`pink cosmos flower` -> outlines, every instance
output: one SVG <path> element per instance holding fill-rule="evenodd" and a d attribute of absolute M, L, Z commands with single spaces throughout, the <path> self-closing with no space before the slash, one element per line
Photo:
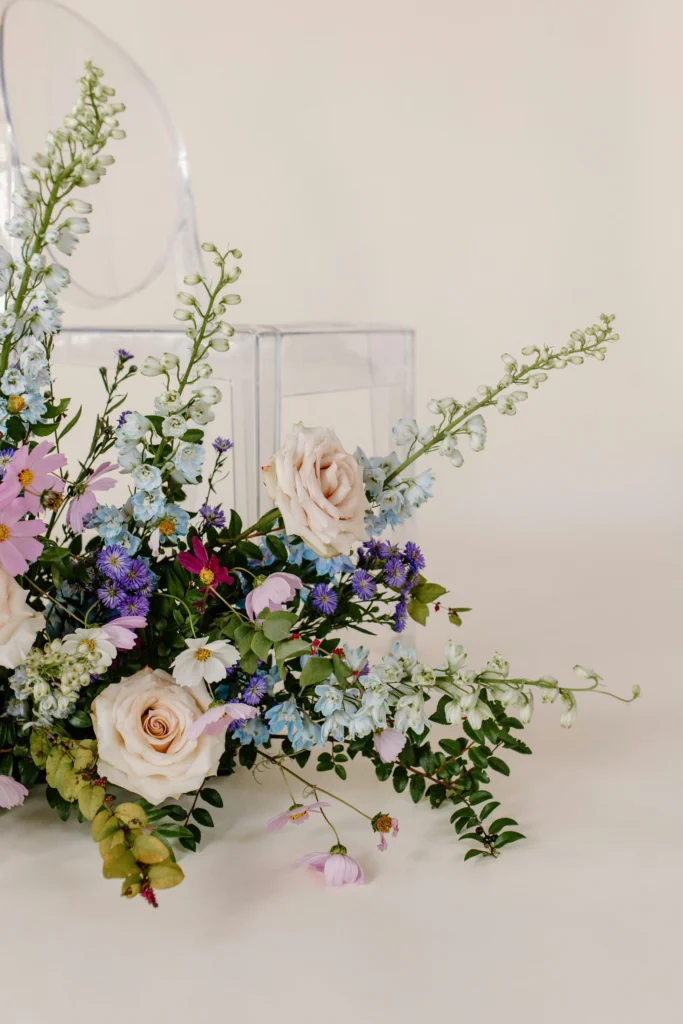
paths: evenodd
<path fill-rule="evenodd" d="M 42 520 L 34 519 L 20 521 L 29 509 L 26 497 L 10 497 L 12 491 L 16 492 L 16 485 L 10 485 L 10 491 L 3 494 L 4 483 L 0 487 L 0 565 L 12 576 L 23 574 L 27 570 L 29 563 L 35 561 L 42 551 L 42 543 L 34 538 L 45 531 L 46 525 Z"/>
<path fill-rule="evenodd" d="M 84 528 L 83 520 L 85 516 L 93 511 L 99 503 L 95 492 L 111 490 L 116 484 L 116 480 L 112 477 L 103 476 L 107 473 L 117 469 L 116 464 L 105 462 L 92 472 L 83 484 L 78 485 L 75 494 L 68 507 L 66 519 L 68 526 L 76 533 L 82 533 Z"/>
<path fill-rule="evenodd" d="M 320 813 L 321 808 L 331 806 L 326 802 L 315 802 L 307 805 L 294 804 L 286 811 L 279 814 L 270 819 L 265 826 L 266 830 L 270 832 L 280 830 L 289 822 L 299 825 L 308 819 L 310 811 Z"/>
<path fill-rule="evenodd" d="M 179 552 L 178 557 L 179 563 L 189 572 L 199 576 L 200 582 L 205 586 L 201 589 L 212 592 L 219 583 L 232 583 L 233 579 L 226 568 L 220 565 L 215 555 L 209 557 L 205 547 L 197 537 L 193 537 L 191 542 L 194 552 L 194 556 L 189 552 Z"/>
<path fill-rule="evenodd" d="M 132 650 L 137 639 L 137 634 L 133 631 L 136 629 L 145 628 L 147 625 L 147 619 L 143 616 L 121 616 L 105 624 L 101 627 L 118 650 Z"/>
<path fill-rule="evenodd" d="M 258 709 L 243 703 L 236 702 L 234 703 L 216 704 L 211 707 L 192 723 L 189 727 L 186 734 L 189 739 L 197 739 L 203 734 L 216 735 L 226 731 L 231 722 L 241 721 L 255 717 L 258 713 Z"/>
<path fill-rule="evenodd" d="M 50 441 L 42 441 L 31 450 L 27 444 L 19 446 L 6 469 L 4 480 L 8 485 L 16 487 L 17 491 L 23 490 L 28 511 L 37 514 L 40 509 L 40 497 L 44 491 L 49 490 L 61 493 L 64 487 L 64 480 L 57 476 L 53 475 L 53 471 L 65 465 L 67 460 L 65 455 L 55 452 Z"/>
<path fill-rule="evenodd" d="M 374 747 L 380 758 L 385 764 L 394 761 L 406 744 L 406 737 L 400 732 L 392 728 L 387 728 L 375 734 L 373 743 Z"/>
<path fill-rule="evenodd" d="M 387 848 L 387 841 L 386 837 L 389 831 L 390 831 L 393 838 L 397 837 L 399 830 L 399 824 L 398 819 L 389 816 L 379 814 L 373 821 L 373 829 L 380 834 L 380 841 L 378 845 L 378 850 L 383 853 Z"/>
<path fill-rule="evenodd" d="M 266 578 L 262 584 L 254 588 L 246 597 L 245 605 L 248 617 L 253 621 L 266 606 L 271 612 L 282 610 L 285 604 L 292 600 L 297 590 L 303 587 L 302 581 L 294 574 L 283 572 L 276 572 Z"/>
<path fill-rule="evenodd" d="M 347 855 L 346 848 L 340 845 L 332 847 L 328 853 L 311 854 L 304 858 L 304 862 L 310 867 L 323 873 L 325 884 L 333 886 L 340 886 L 345 884 L 364 885 L 364 875 L 360 864 L 353 858 Z"/>
<path fill-rule="evenodd" d="M 28 789 L 10 776 L 0 776 L 0 808 L 9 809 L 23 804 L 26 796 L 28 795 Z"/>

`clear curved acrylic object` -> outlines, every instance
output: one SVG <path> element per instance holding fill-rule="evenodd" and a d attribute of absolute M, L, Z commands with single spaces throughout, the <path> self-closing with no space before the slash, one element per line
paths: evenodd
<path fill-rule="evenodd" d="M 127 104 L 121 121 L 128 138 L 118 145 L 117 164 L 97 187 L 89 235 L 68 262 L 73 279 L 69 299 L 84 307 L 96 308 L 114 304 L 143 290 L 163 274 L 169 277 L 169 295 L 178 288 L 183 276 L 202 269 L 184 144 L 161 98 L 147 76 L 121 48 L 81 16 L 50 0 L 0 0 L 0 235 L 10 214 L 10 196 L 20 183 L 20 162 L 30 162 L 32 154 L 43 149 L 47 132 L 62 122 L 76 100 L 76 79 L 88 59 L 105 69 L 105 81 L 117 89 L 116 99 Z M 16 242 L 3 236 L 3 244 L 12 251 Z"/>

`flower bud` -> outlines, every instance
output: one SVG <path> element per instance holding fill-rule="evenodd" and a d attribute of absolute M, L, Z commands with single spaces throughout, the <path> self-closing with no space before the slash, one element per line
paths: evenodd
<path fill-rule="evenodd" d="M 152 356 L 148 356 L 145 361 L 140 371 L 144 376 L 155 376 L 160 375 L 163 371 L 159 359 Z"/>
<path fill-rule="evenodd" d="M 179 301 L 186 305 L 196 305 L 197 300 L 194 296 L 187 292 L 181 291 L 176 295 Z"/>
<path fill-rule="evenodd" d="M 188 311 L 184 309 L 176 309 L 173 314 L 174 318 L 180 321 L 188 321 L 192 319 L 192 314 Z"/>
<path fill-rule="evenodd" d="M 203 242 L 201 245 L 201 249 L 206 252 L 215 252 L 216 248 L 214 244 L 207 242 Z"/>
<path fill-rule="evenodd" d="M 163 371 L 167 371 L 178 366 L 180 361 L 178 356 L 172 353 L 164 352 L 159 359 L 159 363 Z"/>
<path fill-rule="evenodd" d="M 202 279 L 199 274 L 195 274 L 184 276 L 184 284 L 190 286 L 200 284 Z"/>
<path fill-rule="evenodd" d="M 222 297 L 222 302 L 228 305 L 235 305 L 241 303 L 241 298 L 238 294 L 230 293 Z"/>
<path fill-rule="evenodd" d="M 217 352 L 223 352 L 228 351 L 230 344 L 228 339 L 219 334 L 215 334 L 210 340 L 210 347 Z"/>
<path fill-rule="evenodd" d="M 92 212 L 93 208 L 92 204 L 88 202 L 74 198 L 67 203 L 77 214 L 88 214 Z"/>
<path fill-rule="evenodd" d="M 195 367 L 198 377 L 202 378 L 206 378 L 212 375 L 213 370 L 209 363 L 205 362 L 202 362 Z"/>

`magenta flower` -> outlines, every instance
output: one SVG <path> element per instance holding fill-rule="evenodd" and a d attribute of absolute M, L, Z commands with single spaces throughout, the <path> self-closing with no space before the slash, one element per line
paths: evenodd
<path fill-rule="evenodd" d="M 364 885 L 364 875 L 360 864 L 353 858 L 347 855 L 346 847 L 340 845 L 334 845 L 328 853 L 309 854 L 303 861 L 310 867 L 323 873 L 325 884 L 333 886 L 339 886 L 347 884 Z"/>
<path fill-rule="evenodd" d="M 286 811 L 279 814 L 270 819 L 265 826 L 266 830 L 270 832 L 280 830 L 289 822 L 299 825 L 308 819 L 310 811 L 320 813 L 321 808 L 331 806 L 326 802 L 315 802 L 307 805 L 294 804 Z"/>
<path fill-rule="evenodd" d="M 69 505 L 66 517 L 67 525 L 76 533 L 82 533 L 84 528 L 83 518 L 93 511 L 99 503 L 96 492 L 109 490 L 116 486 L 116 479 L 103 475 L 117 469 L 116 464 L 105 462 L 92 472 L 85 481 L 74 488 L 74 496 Z"/>
<path fill-rule="evenodd" d="M 256 716 L 258 712 L 257 708 L 238 702 L 232 703 L 214 704 L 190 725 L 186 734 L 189 739 L 198 739 L 201 734 L 217 735 L 225 731 L 232 722 L 242 721 Z"/>
<path fill-rule="evenodd" d="M 36 536 L 42 534 L 46 528 L 46 524 L 39 519 L 21 520 L 29 509 L 26 497 L 10 497 L 13 489 L 16 493 L 16 485 L 12 485 L 9 493 L 3 494 L 4 482 L 0 487 L 0 565 L 12 576 L 23 574 L 27 569 L 29 564 L 37 559 L 42 550 L 42 543 L 36 540 Z"/>
<path fill-rule="evenodd" d="M 283 572 L 276 572 L 266 578 L 264 582 L 252 590 L 246 597 L 245 606 L 249 619 L 253 621 L 265 607 L 272 612 L 282 610 L 285 604 L 292 600 L 297 590 L 303 587 L 302 581 L 294 574 Z"/>
<path fill-rule="evenodd" d="M 27 510 L 35 514 L 40 510 L 40 498 L 44 491 L 54 491 L 60 493 L 64 487 L 64 479 L 54 475 L 53 471 L 65 465 L 67 460 L 65 455 L 55 452 L 50 441 L 42 441 L 31 450 L 27 444 L 19 446 L 6 469 L 4 480 L 7 484 L 16 488 L 17 493 L 23 489 Z"/>
<path fill-rule="evenodd" d="M 23 804 L 26 796 L 28 795 L 28 789 L 10 776 L 0 776 L 0 808 L 9 809 Z"/>
<path fill-rule="evenodd" d="M 394 728 L 386 728 L 375 734 L 373 743 L 374 747 L 380 758 L 385 763 L 393 762 L 404 747 L 406 743 L 406 736 Z"/>
<path fill-rule="evenodd" d="M 205 547 L 197 537 L 193 537 L 191 542 L 194 552 L 194 556 L 189 552 L 179 552 L 178 560 L 182 567 L 191 573 L 199 576 L 200 582 L 204 585 L 202 589 L 212 592 L 219 583 L 232 583 L 233 579 L 226 568 L 220 565 L 215 555 L 209 557 Z"/>
<path fill-rule="evenodd" d="M 118 650 L 131 650 L 135 645 L 137 638 L 137 634 L 133 631 L 136 629 L 145 628 L 147 625 L 147 619 L 143 616 L 121 616 L 101 626 L 101 628 L 108 636 L 111 641 Z"/>
<path fill-rule="evenodd" d="M 387 848 L 387 841 L 386 837 L 389 832 L 394 838 L 398 835 L 399 829 L 399 820 L 388 815 L 380 812 L 373 818 L 371 823 L 373 830 L 380 835 L 380 841 L 378 845 L 379 852 L 384 852 Z"/>

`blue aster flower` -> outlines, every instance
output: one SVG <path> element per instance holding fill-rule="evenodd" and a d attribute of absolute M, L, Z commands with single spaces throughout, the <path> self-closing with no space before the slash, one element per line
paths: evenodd
<path fill-rule="evenodd" d="M 4 475 L 5 472 L 15 453 L 15 448 L 5 448 L 0 451 L 0 475 Z"/>
<path fill-rule="evenodd" d="M 144 596 L 139 593 L 123 594 L 118 605 L 118 609 L 121 615 L 128 616 L 145 616 L 149 610 L 149 600 Z"/>
<path fill-rule="evenodd" d="M 314 608 L 323 615 L 329 615 L 334 613 L 338 604 L 338 598 L 336 593 L 330 585 L 321 583 L 316 585 L 311 592 L 311 602 Z"/>
<path fill-rule="evenodd" d="M 357 569 L 354 573 L 351 579 L 351 586 L 355 595 L 362 601 L 370 600 L 374 597 L 377 589 L 375 580 L 365 569 Z"/>
<path fill-rule="evenodd" d="M 392 557 L 385 564 L 384 569 L 385 579 L 389 586 L 396 588 L 402 588 L 406 582 L 408 570 L 404 562 L 399 557 Z"/>
<path fill-rule="evenodd" d="M 416 572 L 424 568 L 426 564 L 424 556 L 419 546 L 413 542 L 409 541 L 405 546 L 404 553 L 410 564 L 412 569 Z"/>
<path fill-rule="evenodd" d="M 129 564 L 127 568 L 123 570 L 119 577 L 124 587 L 129 591 L 139 592 L 144 587 L 151 582 L 151 573 L 147 565 L 143 559 L 139 558 L 129 559 Z"/>
<path fill-rule="evenodd" d="M 96 559 L 96 563 L 99 569 L 108 577 L 115 580 L 121 579 L 122 575 L 129 570 L 132 564 L 132 560 L 129 554 L 119 544 L 113 544 L 106 547 L 99 552 Z"/>
<path fill-rule="evenodd" d="M 226 519 L 225 514 L 218 506 L 213 507 L 206 504 L 200 507 L 199 511 L 205 522 L 209 525 L 217 529 L 222 529 L 226 524 Z"/>
<path fill-rule="evenodd" d="M 224 453 L 230 450 L 233 446 L 233 442 L 229 439 L 217 437 L 212 444 L 212 446 L 216 452 L 220 453 Z"/>
<path fill-rule="evenodd" d="M 117 608 L 122 596 L 121 587 L 115 580 L 109 579 L 104 585 L 98 588 L 96 592 L 98 598 L 106 608 L 113 610 Z"/>
<path fill-rule="evenodd" d="M 257 674 L 252 676 L 244 688 L 242 698 L 245 703 L 255 706 L 260 703 L 267 690 L 267 684 L 265 679 L 261 676 Z"/>

